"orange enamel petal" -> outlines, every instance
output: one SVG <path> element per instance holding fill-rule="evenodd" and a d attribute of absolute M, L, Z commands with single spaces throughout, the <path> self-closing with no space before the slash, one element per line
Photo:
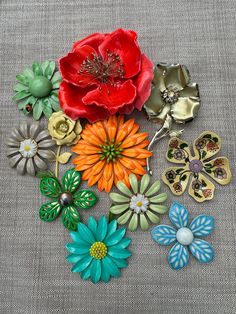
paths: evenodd
<path fill-rule="evenodd" d="M 92 186 L 101 178 L 102 174 L 102 172 L 99 173 L 99 174 L 92 176 L 90 175 L 88 179 L 88 186 Z"/>
<path fill-rule="evenodd" d="M 124 174 L 123 167 L 120 163 L 118 160 L 115 164 L 114 162 L 114 167 L 113 165 L 115 176 L 121 180 L 124 178 Z"/>
<path fill-rule="evenodd" d="M 91 168 L 88 169 L 84 171 L 83 172 L 82 176 L 82 180 L 88 180 L 91 175 Z"/>
<path fill-rule="evenodd" d="M 122 141 L 123 141 L 123 140 L 131 131 L 133 127 L 134 123 L 134 119 L 129 119 L 131 120 L 126 121 L 123 125 L 118 131 L 117 134 L 116 143 L 118 143 Z"/>
<path fill-rule="evenodd" d="M 97 136 L 92 133 L 85 130 L 84 130 L 81 135 L 81 136 L 86 142 L 95 146 L 100 147 L 103 143 Z"/>
<path fill-rule="evenodd" d="M 92 171 L 91 175 L 96 175 L 102 171 L 106 163 L 106 162 L 107 161 L 104 160 L 100 161 L 94 165 Z"/>
<path fill-rule="evenodd" d="M 133 162 L 131 158 L 123 157 L 119 159 L 120 163 L 125 167 L 126 167 L 126 168 L 131 170 L 135 168 L 135 164 Z"/>
<path fill-rule="evenodd" d="M 139 144 L 145 140 L 145 139 L 148 135 L 148 133 L 145 132 L 141 133 L 135 134 L 126 138 L 120 146 L 120 148 L 126 148 L 134 146 Z"/>
<path fill-rule="evenodd" d="M 113 170 L 113 166 L 112 162 L 110 162 L 104 166 L 103 176 L 106 181 L 107 181 L 111 178 Z"/>
<path fill-rule="evenodd" d="M 131 157 L 134 157 L 139 159 L 143 158 L 146 158 L 152 156 L 152 152 L 150 152 L 147 150 L 141 148 L 137 148 L 133 149 L 133 148 L 131 149 L 125 149 L 121 154 L 125 156 L 133 158 Z"/>
<path fill-rule="evenodd" d="M 137 133 L 138 129 L 139 131 L 140 126 L 138 124 L 134 124 L 132 129 L 129 134 L 129 135 L 133 135 L 133 134 Z"/>
<path fill-rule="evenodd" d="M 110 142 L 111 141 L 116 138 L 115 137 L 117 132 L 117 119 L 115 115 L 111 116 L 110 115 L 107 125 L 107 131 Z"/>

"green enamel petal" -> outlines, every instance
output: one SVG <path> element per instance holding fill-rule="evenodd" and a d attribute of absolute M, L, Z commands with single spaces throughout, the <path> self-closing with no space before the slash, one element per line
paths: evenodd
<path fill-rule="evenodd" d="M 148 217 L 152 223 L 159 223 L 160 221 L 160 219 L 156 214 L 152 213 L 149 209 L 146 213 Z"/>
<path fill-rule="evenodd" d="M 52 202 L 48 202 L 42 205 L 39 210 L 39 215 L 41 220 L 48 222 L 52 221 L 57 218 L 57 217 L 59 214 L 61 209 L 61 205 L 56 201 Z"/>
<path fill-rule="evenodd" d="M 61 82 L 61 81 L 54 83 L 53 86 L 53 90 L 59 89 Z"/>
<path fill-rule="evenodd" d="M 129 210 L 127 211 L 117 219 L 117 221 L 119 224 L 123 224 L 127 223 L 127 222 L 133 213 L 131 210 Z"/>
<path fill-rule="evenodd" d="M 12 97 L 13 102 L 14 101 L 17 101 L 25 98 L 31 95 L 29 91 L 21 91 L 17 93 Z"/>
<path fill-rule="evenodd" d="M 134 193 L 137 194 L 138 192 L 138 183 L 136 175 L 132 174 L 129 175 L 129 180 Z"/>
<path fill-rule="evenodd" d="M 23 71 L 24 78 L 25 77 L 28 81 L 29 82 L 34 79 L 34 74 L 32 70 L 27 68 Z"/>
<path fill-rule="evenodd" d="M 124 212 L 125 210 L 129 208 L 129 203 L 125 204 L 115 205 L 110 208 L 110 212 L 112 212 L 114 214 L 120 214 Z"/>
<path fill-rule="evenodd" d="M 122 181 L 119 181 L 117 184 L 117 188 L 124 194 L 128 196 L 132 196 L 132 193 L 131 192 L 127 187 Z"/>
<path fill-rule="evenodd" d="M 53 101 L 50 97 L 49 100 L 51 104 L 52 108 L 55 112 L 57 112 L 61 110 L 61 109 L 59 101 L 57 102 Z"/>
<path fill-rule="evenodd" d="M 130 198 L 124 196 L 117 193 L 110 193 L 109 196 L 110 197 L 112 201 L 119 203 L 123 203 L 126 202 L 126 203 L 130 201 Z"/>
<path fill-rule="evenodd" d="M 35 75 L 37 76 L 41 76 L 43 75 L 43 71 L 41 65 L 38 61 L 35 61 L 32 66 L 32 69 Z"/>
<path fill-rule="evenodd" d="M 45 72 L 45 71 L 47 67 L 50 63 L 50 62 L 51 61 L 47 60 L 41 64 L 42 69 L 44 77 L 45 75 L 46 77 Z"/>
<path fill-rule="evenodd" d="M 43 112 L 46 117 L 47 118 L 49 119 L 52 114 L 52 110 L 50 101 L 46 98 L 42 101 L 42 104 Z"/>
<path fill-rule="evenodd" d="M 140 216 L 140 226 L 142 230 L 146 231 L 148 229 L 149 225 L 147 219 L 145 215 L 141 213 Z"/>
<path fill-rule="evenodd" d="M 163 214 L 167 212 L 168 211 L 168 207 L 163 205 L 150 204 L 149 207 L 151 209 L 156 212 L 160 214 Z"/>
<path fill-rule="evenodd" d="M 45 71 L 44 75 L 50 80 L 54 72 L 56 67 L 56 63 L 53 61 L 49 62 L 49 63 L 46 69 L 45 70 Z"/>
<path fill-rule="evenodd" d="M 30 96 L 24 99 L 19 101 L 17 104 L 19 110 L 25 109 L 25 106 L 29 103 L 31 102 L 29 102 L 31 97 Z"/>
<path fill-rule="evenodd" d="M 156 193 L 157 193 L 160 188 L 161 184 L 159 180 L 158 180 L 154 182 L 145 194 L 146 196 L 150 196 Z"/>
<path fill-rule="evenodd" d="M 77 230 L 78 223 L 80 222 L 80 216 L 78 212 L 74 206 L 69 206 L 65 208 L 64 207 L 61 218 L 62 220 L 63 225 L 69 230 Z"/>
<path fill-rule="evenodd" d="M 150 202 L 153 203 L 161 203 L 165 201 L 166 201 L 167 197 L 168 197 L 167 193 L 164 193 L 157 195 L 150 198 L 149 199 Z"/>
<path fill-rule="evenodd" d="M 129 230 L 134 231 L 137 229 L 138 223 L 138 215 L 135 213 L 134 213 L 129 223 L 128 228 Z"/>
<path fill-rule="evenodd" d="M 27 91 L 28 93 L 29 89 L 28 86 L 26 86 L 22 84 L 16 84 L 13 89 L 15 92 Z"/>
<path fill-rule="evenodd" d="M 42 101 L 40 98 L 35 105 L 33 109 L 33 117 L 35 120 L 39 120 L 43 112 L 43 106 Z"/>
<path fill-rule="evenodd" d="M 73 194 L 74 204 L 78 207 L 83 209 L 87 209 L 90 208 L 96 203 L 98 199 L 96 195 L 95 195 L 93 191 L 87 190 L 81 190 Z"/>
<path fill-rule="evenodd" d="M 62 185 L 65 191 L 67 191 L 71 193 L 75 192 L 75 191 L 79 186 L 81 181 L 81 177 L 80 172 L 77 171 L 73 168 L 67 171 L 66 171 L 62 178 Z"/>
<path fill-rule="evenodd" d="M 20 83 L 26 86 L 30 85 L 29 84 L 29 80 L 23 75 L 16 75 L 16 80 Z"/>
<path fill-rule="evenodd" d="M 49 177 L 44 177 L 40 182 L 40 190 L 43 195 L 47 197 L 54 198 L 58 198 L 62 191 L 59 181 L 55 178 Z"/>
<path fill-rule="evenodd" d="M 140 187 L 140 193 L 143 194 L 146 190 L 149 184 L 150 180 L 150 176 L 147 174 L 146 174 L 142 176 Z"/>
<path fill-rule="evenodd" d="M 58 70 L 57 73 L 56 71 L 51 80 L 51 81 L 53 85 L 56 83 L 63 81 L 62 80 L 61 76 L 59 72 Z"/>

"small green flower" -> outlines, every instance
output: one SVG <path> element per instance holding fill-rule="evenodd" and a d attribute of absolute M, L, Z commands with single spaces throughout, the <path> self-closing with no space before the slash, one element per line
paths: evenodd
<path fill-rule="evenodd" d="M 62 185 L 57 178 L 53 177 L 45 177 L 41 180 L 40 185 L 40 190 L 43 195 L 52 199 L 55 199 L 51 202 L 47 202 L 40 207 L 39 214 L 42 221 L 50 222 L 56 219 L 62 210 L 62 222 L 65 227 L 70 230 L 77 230 L 77 225 L 80 220 L 80 216 L 77 210 L 77 208 L 87 209 L 92 207 L 97 201 L 97 196 L 91 191 L 87 190 L 83 190 L 77 191 L 81 181 L 81 176 L 79 172 L 74 169 L 69 169 L 71 170 L 66 171 L 62 178 Z"/>
<path fill-rule="evenodd" d="M 136 230 L 139 223 L 142 230 L 147 230 L 149 226 L 149 220 L 153 223 L 159 223 L 160 219 L 158 214 L 163 214 L 169 209 L 164 205 L 159 205 L 167 200 L 167 194 L 165 193 L 157 194 L 161 186 L 160 181 L 156 181 L 149 187 L 150 180 L 150 176 L 146 174 L 142 177 L 140 187 L 136 177 L 133 173 L 129 175 L 129 180 L 132 190 L 127 188 L 127 187 L 123 182 L 119 181 L 116 186 L 122 194 L 114 193 L 110 193 L 109 195 L 113 203 L 110 209 L 111 214 L 118 215 L 117 222 L 122 225 L 128 223 L 128 229 L 132 231 Z"/>
<path fill-rule="evenodd" d="M 14 87 L 15 94 L 12 99 L 18 102 L 18 109 L 26 115 L 32 113 L 35 120 L 39 120 L 43 113 L 48 119 L 50 117 L 53 111 L 60 111 L 60 106 L 58 98 L 58 91 L 60 86 L 61 80 L 60 72 L 56 70 L 56 64 L 54 61 L 50 61 L 46 60 L 44 63 L 34 62 L 31 69 L 28 68 L 23 71 L 23 73 L 16 76 L 16 79 L 18 82 Z"/>

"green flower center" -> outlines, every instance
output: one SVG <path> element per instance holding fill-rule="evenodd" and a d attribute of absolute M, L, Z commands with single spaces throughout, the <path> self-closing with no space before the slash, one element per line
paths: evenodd
<path fill-rule="evenodd" d="M 37 76 L 30 82 L 29 89 L 30 93 L 35 97 L 40 98 L 45 97 L 49 95 L 53 87 L 53 86 L 50 80 L 43 76 Z"/>
<path fill-rule="evenodd" d="M 103 259 L 107 254 L 107 249 L 106 245 L 102 242 L 98 241 L 99 242 L 94 242 L 90 248 L 90 250 L 89 251 L 91 256 L 96 259 Z"/>
<path fill-rule="evenodd" d="M 121 151 L 122 153 L 123 149 L 118 147 L 122 144 L 121 143 L 115 144 L 115 142 L 114 138 L 111 142 L 107 142 L 106 144 L 101 145 L 102 150 L 100 152 L 101 155 L 100 160 L 102 160 L 106 159 L 107 163 L 111 162 L 109 161 L 115 162 L 117 158 L 121 158 Z"/>

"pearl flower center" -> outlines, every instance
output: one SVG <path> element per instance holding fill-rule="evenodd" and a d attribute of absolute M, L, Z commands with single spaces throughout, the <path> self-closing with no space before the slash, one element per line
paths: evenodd
<path fill-rule="evenodd" d="M 189 228 L 183 227 L 181 228 L 177 231 L 176 236 L 178 242 L 183 245 L 190 245 L 192 242 L 194 238 L 192 231 Z"/>
<path fill-rule="evenodd" d="M 142 194 L 132 195 L 130 202 L 130 207 L 134 212 L 138 214 L 142 212 L 146 212 L 148 210 L 149 200 Z"/>
<path fill-rule="evenodd" d="M 25 158 L 31 158 L 35 156 L 37 152 L 38 148 L 38 146 L 35 140 L 33 139 L 26 139 L 21 142 L 20 141 L 20 146 L 19 151 L 21 155 Z"/>
<path fill-rule="evenodd" d="M 104 258 L 107 254 L 107 249 L 106 245 L 102 242 L 98 241 L 99 242 L 94 242 L 90 248 L 90 250 L 89 251 L 91 256 L 96 259 L 100 259 Z"/>

